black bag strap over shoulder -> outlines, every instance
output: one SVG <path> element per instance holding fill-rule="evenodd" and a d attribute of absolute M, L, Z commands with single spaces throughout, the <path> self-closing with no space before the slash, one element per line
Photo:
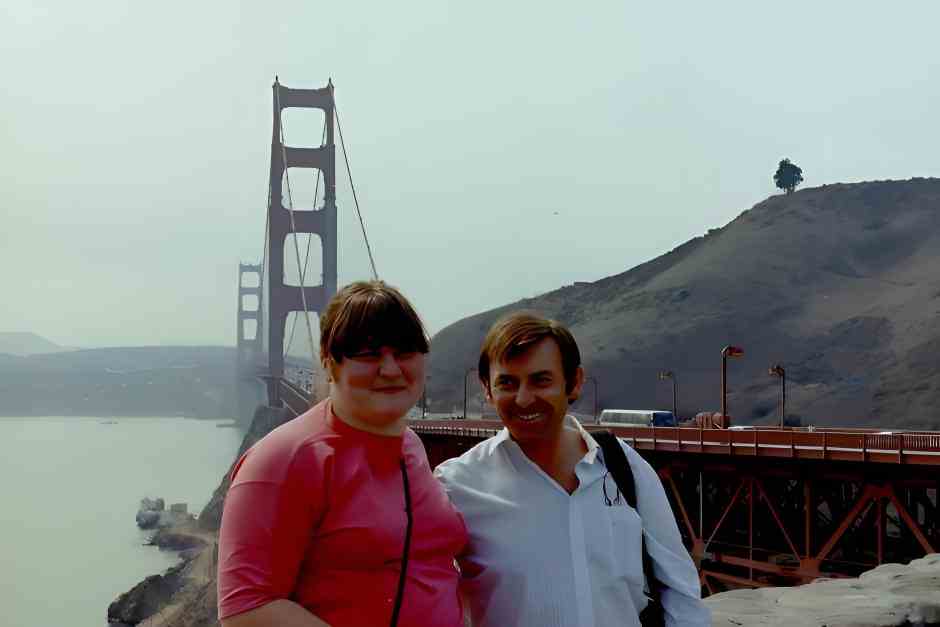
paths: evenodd
<path fill-rule="evenodd" d="M 396 597 L 391 618 L 390 627 L 396 627 L 398 623 L 399 615 L 403 599 L 411 540 L 413 519 L 411 503 L 410 487 L 404 458 L 400 462 L 400 468 L 403 484 L 406 518 L 407 519 L 400 573 L 397 589 Z"/>
<path fill-rule="evenodd" d="M 611 431 L 597 431 L 590 433 L 602 450 L 606 467 L 616 484 L 621 495 L 629 506 L 639 513 L 637 505 L 636 487 L 634 477 L 629 463 L 617 437 Z M 654 575 L 651 559 L 646 549 L 644 536 L 641 528 L 641 544 L 643 572 L 648 587 L 647 594 L 649 601 L 648 605 L 640 614 L 641 624 L 647 627 L 653 627 L 665 624 L 664 612 L 660 598 L 660 589 L 661 585 Z"/>

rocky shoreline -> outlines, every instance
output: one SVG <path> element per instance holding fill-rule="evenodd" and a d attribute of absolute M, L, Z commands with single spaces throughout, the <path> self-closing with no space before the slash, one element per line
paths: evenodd
<path fill-rule="evenodd" d="M 195 618 L 192 605 L 204 607 L 203 620 L 185 623 L 192 625 L 215 625 L 214 569 L 216 561 L 216 536 L 201 530 L 193 523 L 186 523 L 178 526 L 159 529 L 148 543 L 163 550 L 178 551 L 181 561 L 161 574 L 148 577 L 120 596 L 109 605 L 107 612 L 108 623 L 116 627 L 169 624 L 155 620 L 162 615 L 164 619 L 184 611 Z M 204 598 L 209 591 L 213 594 L 211 599 Z M 175 608 L 172 612 L 166 611 Z"/>
<path fill-rule="evenodd" d="M 179 551 L 181 562 L 161 574 L 148 577 L 120 596 L 107 609 L 107 621 L 113 627 L 208 627 L 218 625 L 216 579 L 218 529 L 221 521 L 222 503 L 229 484 L 227 470 L 208 503 L 196 518 L 181 511 L 182 516 L 168 516 L 161 499 L 142 500 L 138 523 L 152 524 L 158 528 L 148 543 L 163 550 Z M 291 417 L 286 410 L 259 406 L 236 456 L 236 460 L 255 442 Z M 156 517 L 146 512 L 159 512 Z"/>

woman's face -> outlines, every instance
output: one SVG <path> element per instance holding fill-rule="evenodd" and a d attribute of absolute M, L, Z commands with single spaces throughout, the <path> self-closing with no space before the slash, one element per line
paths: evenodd
<path fill-rule="evenodd" d="M 423 390 L 424 380 L 425 354 L 418 352 L 404 352 L 387 346 L 376 349 L 364 349 L 344 358 L 339 364 L 329 358 L 327 366 L 332 380 L 331 397 L 334 412 L 343 420 L 361 429 L 381 433 L 392 433 L 399 429 L 405 416 L 418 400 Z"/>

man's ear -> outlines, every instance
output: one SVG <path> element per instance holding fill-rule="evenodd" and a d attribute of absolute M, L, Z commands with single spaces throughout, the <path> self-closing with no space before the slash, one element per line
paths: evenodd
<path fill-rule="evenodd" d="M 572 404 L 577 401 L 580 397 L 585 377 L 583 368 L 579 366 L 575 372 L 574 384 L 571 390 L 568 394 L 568 403 Z"/>

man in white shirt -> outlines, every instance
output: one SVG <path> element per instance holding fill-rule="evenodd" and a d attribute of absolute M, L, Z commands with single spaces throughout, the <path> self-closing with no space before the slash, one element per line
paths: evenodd
<path fill-rule="evenodd" d="M 470 537 L 467 552 L 461 558 L 461 587 L 475 627 L 604 627 L 640 625 L 638 615 L 646 605 L 642 552 L 644 542 L 656 578 L 660 583 L 666 626 L 709 626 L 710 614 L 701 601 L 698 574 L 681 540 L 676 522 L 659 478 L 649 464 L 631 448 L 622 444 L 635 481 L 638 511 L 617 498 L 617 485 L 607 471 L 598 443 L 567 413 L 568 405 L 579 397 L 584 378 L 578 347 L 570 331 L 558 323 L 524 312 L 503 317 L 488 332 L 481 350 L 478 372 L 488 401 L 494 405 L 505 427 L 500 433 L 437 467 L 435 472 L 466 521 Z"/>

